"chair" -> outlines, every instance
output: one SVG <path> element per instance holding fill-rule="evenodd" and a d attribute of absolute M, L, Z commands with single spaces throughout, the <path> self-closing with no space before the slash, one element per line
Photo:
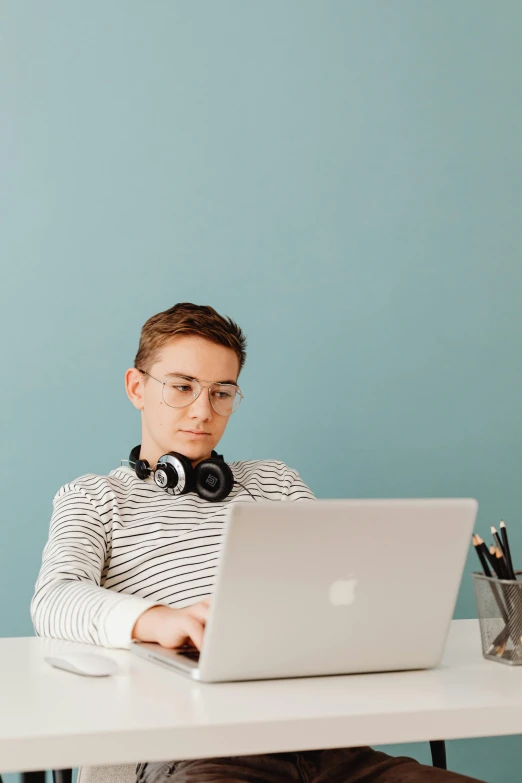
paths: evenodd
<path fill-rule="evenodd" d="M 136 779 L 136 764 L 128 765 L 100 766 L 85 766 L 79 768 L 77 783 L 135 783 Z"/>
<path fill-rule="evenodd" d="M 123 765 L 84 766 L 78 768 L 77 783 L 135 783 L 136 777 L 136 763 Z M 34 771 L 32 772 L 21 772 L 21 779 L 22 783 L 45 783 L 46 775 L 45 771 Z M 72 783 L 72 769 L 52 770 L 53 783 Z M 3 783 L 1 775 L 0 776 L 0 783 Z"/>
<path fill-rule="evenodd" d="M 77 783 L 135 783 L 136 777 L 136 764 L 128 764 L 126 765 L 94 766 L 84 766 L 79 768 L 78 773 Z M 444 740 L 429 741 L 433 766 L 442 769 L 447 769 L 446 749 Z M 53 770 L 53 783 L 72 783 L 72 769 Z M 22 783 L 45 783 L 45 772 L 28 772 L 22 774 Z M 0 775 L 0 783 L 2 780 Z"/>

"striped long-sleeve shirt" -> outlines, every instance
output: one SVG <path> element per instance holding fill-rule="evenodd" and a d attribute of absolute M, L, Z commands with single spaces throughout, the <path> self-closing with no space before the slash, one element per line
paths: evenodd
<path fill-rule="evenodd" d="M 231 502 L 255 502 L 245 489 L 237 484 L 222 502 L 211 503 L 192 493 L 174 496 L 155 484 L 153 476 L 141 481 L 130 467 L 122 466 L 111 471 L 108 475 L 86 474 L 62 486 L 54 496 L 48 539 L 43 551 L 42 562 L 30 606 L 31 619 L 37 636 L 45 636 L 116 648 L 129 648 L 135 621 L 147 609 L 157 604 L 180 608 L 194 603 L 212 594 L 227 508 Z M 236 479 L 250 491 L 256 500 L 286 500 L 315 499 L 314 494 L 301 479 L 297 471 L 277 460 L 253 460 L 228 463 Z"/>

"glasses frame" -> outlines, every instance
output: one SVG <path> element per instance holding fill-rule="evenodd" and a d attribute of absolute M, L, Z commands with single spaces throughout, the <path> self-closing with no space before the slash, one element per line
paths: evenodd
<path fill-rule="evenodd" d="M 169 378 L 163 381 L 154 377 L 150 373 L 139 368 L 135 368 L 140 372 L 147 375 L 162 385 L 162 398 L 166 405 L 175 409 L 179 409 L 191 405 L 200 395 L 204 387 L 208 389 L 208 395 L 210 404 L 212 408 L 218 415 L 225 416 L 229 416 L 238 410 L 244 395 L 243 394 L 238 384 L 236 384 L 213 382 L 206 381 L 204 386 L 201 382 L 202 379 L 190 378 L 187 376 L 179 375 L 179 377 L 198 384 L 199 390 L 192 400 L 184 405 L 178 406 L 172 406 L 167 403 L 164 396 L 165 385 L 173 379 Z M 229 414 L 224 414 L 217 411 L 213 404 L 211 397 L 210 389 L 215 386 L 219 387 L 222 386 L 235 386 L 239 395 L 239 402 L 236 408 Z"/>

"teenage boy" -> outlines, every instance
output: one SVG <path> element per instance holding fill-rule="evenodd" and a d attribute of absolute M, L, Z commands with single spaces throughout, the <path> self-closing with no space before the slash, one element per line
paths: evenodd
<path fill-rule="evenodd" d="M 211 501 L 198 491 L 190 490 L 190 472 L 202 461 L 220 456 L 214 451 L 243 396 L 237 381 L 246 359 L 246 338 L 236 323 L 207 306 L 182 303 L 153 316 L 143 325 L 134 365 L 125 374 L 125 390 L 134 407 L 141 411 L 141 443 L 129 454 L 129 464 L 114 469 L 106 476 L 89 473 L 63 485 L 54 496 L 50 528 L 30 609 L 36 634 L 114 648 L 129 648 L 132 639 L 155 642 L 169 649 L 188 643 L 201 648 L 218 561 L 227 506 L 239 500 L 271 499 L 278 502 L 316 499 L 295 470 L 278 460 L 250 460 L 227 463 L 235 480 L 221 500 Z M 469 778 L 418 764 L 414 759 L 391 757 L 367 747 L 168 762 L 142 762 L 136 765 L 137 783 L 181 783 L 185 781 L 320 781 L 326 783 L 363 781 L 465 783 Z M 174 487 L 155 482 L 154 470 L 162 456 L 173 452 L 178 454 L 179 480 Z"/>

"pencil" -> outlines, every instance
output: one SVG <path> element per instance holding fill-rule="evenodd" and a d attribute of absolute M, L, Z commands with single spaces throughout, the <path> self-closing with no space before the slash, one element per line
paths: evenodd
<path fill-rule="evenodd" d="M 504 548 L 497 531 L 495 527 L 491 524 L 490 528 L 495 544 L 495 546 L 499 548 L 502 554 L 505 555 Z"/>
<path fill-rule="evenodd" d="M 518 624 L 516 620 L 517 613 L 511 596 L 505 592 L 502 586 L 491 585 L 492 590 L 505 626 L 499 634 L 494 639 L 487 651 L 489 654 L 494 653 L 499 656 L 505 655 L 504 654 L 509 636 L 511 637 L 514 649 L 518 646 L 517 632 Z M 503 557 L 498 549 L 497 550 L 499 560 Z M 505 575 L 500 577 L 502 580 L 508 577 Z M 502 600 L 503 596 L 505 603 Z"/>
<path fill-rule="evenodd" d="M 517 579 L 513 566 L 508 536 L 506 526 L 503 520 L 500 523 L 500 531 L 504 547 L 504 550 L 506 557 L 511 573 L 511 578 L 515 580 Z"/>
<path fill-rule="evenodd" d="M 482 566 L 484 575 L 487 577 L 491 578 L 492 575 L 485 556 L 482 547 L 484 547 L 484 543 L 480 537 L 474 534 L 472 537 L 472 541 Z"/>
<path fill-rule="evenodd" d="M 495 652 L 499 655 L 502 655 L 505 649 L 508 637 L 511 636 L 514 646 L 518 646 L 515 629 L 518 624 L 517 618 L 522 617 L 522 596 L 517 588 L 498 586 L 491 582 L 491 588 L 503 619 L 505 623 L 505 627 L 495 638 L 487 651 L 489 653 Z M 494 552 L 498 564 L 497 569 L 505 574 L 498 578 L 505 579 L 512 581 L 506 570 L 508 567 L 506 562 L 502 563 L 504 559 L 499 549 L 495 547 L 490 547 Z M 502 594 L 504 602 L 499 594 L 499 589 Z M 514 588 L 515 592 L 511 592 Z M 522 636 L 520 640 L 522 644 Z"/>
<path fill-rule="evenodd" d="M 479 546 L 485 557 L 486 557 L 490 564 L 494 574 L 497 578 L 501 578 L 500 577 L 496 570 L 497 566 L 497 560 L 495 554 L 490 550 L 495 549 L 492 547 L 488 549 L 488 548 L 481 537 L 477 534 L 476 536 Z"/>
<path fill-rule="evenodd" d="M 501 565 L 499 561 L 496 556 L 496 547 L 492 544 L 488 549 L 485 545 L 485 553 L 489 556 L 489 560 L 492 566 L 493 571 L 496 578 L 501 579 L 503 578 L 503 573 Z"/>
<path fill-rule="evenodd" d="M 510 622 L 506 623 L 509 628 L 514 628 L 515 624 L 519 622 L 522 617 L 522 596 L 518 588 L 511 588 L 503 594 L 506 602 Z M 505 572 L 505 578 L 511 581 L 516 581 L 516 575 L 514 572 L 505 523 L 501 520 L 501 533 L 504 543 L 504 551 L 503 564 Z M 511 633 L 514 645 L 515 651 L 518 643 L 515 639 L 514 635 Z M 492 533 L 494 529 L 492 526 Z"/>
<path fill-rule="evenodd" d="M 514 593 L 511 592 L 511 587 L 507 590 L 502 589 L 503 596 L 507 606 L 507 634 L 511 636 L 513 643 L 515 649 L 518 644 L 516 637 L 516 628 L 518 625 L 518 619 L 522 614 L 521 596 L 516 588 Z M 499 568 L 503 575 L 501 578 L 512 582 L 507 562 L 499 548 L 495 547 L 495 554 L 499 564 Z M 495 643 L 499 637 L 493 641 Z"/>
<path fill-rule="evenodd" d="M 498 564 L 497 573 L 499 573 L 501 579 L 505 580 L 509 580 L 510 578 L 508 571 L 508 567 L 502 551 L 499 547 L 494 547 L 495 553 L 497 560 Z"/>

